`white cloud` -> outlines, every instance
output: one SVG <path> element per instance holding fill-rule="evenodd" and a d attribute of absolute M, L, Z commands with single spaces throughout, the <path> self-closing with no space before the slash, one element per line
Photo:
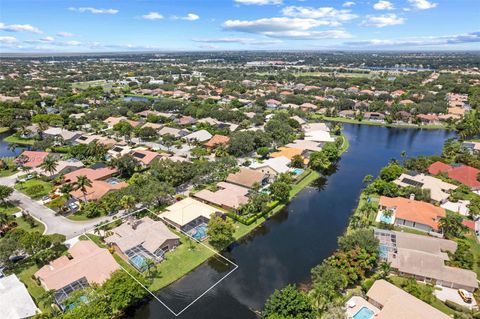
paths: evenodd
<path fill-rule="evenodd" d="M 164 18 L 163 15 L 157 12 L 149 12 L 148 14 L 144 15 L 142 15 L 142 18 L 148 20 L 160 20 Z"/>
<path fill-rule="evenodd" d="M 82 44 L 82 42 L 78 41 L 67 41 L 63 42 L 57 42 L 58 45 L 71 46 L 78 46 Z"/>
<path fill-rule="evenodd" d="M 345 2 L 341 5 L 344 7 L 351 7 L 355 5 L 356 3 L 352 1 L 349 1 Z"/>
<path fill-rule="evenodd" d="M 235 0 L 236 3 L 247 5 L 273 5 L 282 4 L 283 2 L 283 0 Z"/>
<path fill-rule="evenodd" d="M 188 13 L 187 15 L 183 17 L 173 16 L 172 19 L 176 20 L 178 19 L 190 21 L 194 21 L 200 19 L 200 16 L 196 14 L 192 13 Z"/>
<path fill-rule="evenodd" d="M 9 45 L 18 43 L 18 41 L 15 37 L 9 36 L 0 36 L 0 42 L 1 44 L 5 44 Z"/>
<path fill-rule="evenodd" d="M 367 16 L 367 19 L 363 21 L 361 25 L 366 26 L 370 26 L 382 28 L 383 27 L 403 24 L 406 20 L 402 17 L 399 17 L 395 14 L 391 13 L 393 14 L 388 14 L 376 16 Z"/>
<path fill-rule="evenodd" d="M 42 42 L 52 42 L 56 39 L 52 38 L 54 37 L 49 36 L 45 37 L 39 40 Z"/>
<path fill-rule="evenodd" d="M 223 23 L 224 29 L 255 34 L 259 34 L 270 37 L 279 38 L 301 39 L 340 38 L 346 38 L 351 36 L 346 31 L 340 30 L 314 31 L 310 29 L 331 24 L 327 21 L 323 21 L 314 19 L 308 19 L 281 17 L 275 17 L 273 18 L 266 18 L 255 20 L 228 20 Z"/>
<path fill-rule="evenodd" d="M 408 0 L 414 7 L 420 10 L 425 10 L 434 8 L 439 4 L 431 2 L 427 0 Z"/>
<path fill-rule="evenodd" d="M 12 24 L 10 25 L 3 23 L 0 22 L 0 30 L 4 31 L 13 32 L 30 32 L 40 34 L 42 33 L 42 31 L 36 27 L 33 26 L 28 24 Z"/>
<path fill-rule="evenodd" d="M 224 37 L 222 38 L 196 38 L 191 40 L 195 42 L 206 43 L 237 43 L 247 45 L 265 45 L 282 43 L 284 41 L 278 40 L 265 40 L 249 38 Z"/>
<path fill-rule="evenodd" d="M 71 37 L 76 36 L 72 33 L 66 32 L 59 32 L 58 31 L 57 36 L 64 37 Z"/>
<path fill-rule="evenodd" d="M 310 7 L 290 6 L 282 9 L 282 14 L 286 16 L 291 17 L 309 19 L 322 19 L 323 25 L 327 25 L 338 26 L 343 22 L 351 20 L 357 18 L 358 15 L 352 14 L 350 10 L 338 10 L 334 8 L 330 7 L 322 7 L 316 8 Z"/>
<path fill-rule="evenodd" d="M 375 39 L 363 41 L 349 42 L 344 43 L 350 46 L 415 46 L 440 45 L 449 45 L 465 43 L 480 43 L 480 32 L 472 32 L 464 34 L 456 35 L 440 36 L 424 37 L 410 38 L 398 39 Z"/>
<path fill-rule="evenodd" d="M 116 14 L 120 11 L 116 9 L 102 9 L 91 7 L 81 7 L 77 8 L 73 7 L 70 7 L 69 10 L 81 13 L 89 12 L 93 14 Z"/>
<path fill-rule="evenodd" d="M 379 1 L 373 5 L 373 8 L 376 10 L 393 10 L 394 8 L 393 3 L 392 3 L 389 1 L 381 0 Z"/>

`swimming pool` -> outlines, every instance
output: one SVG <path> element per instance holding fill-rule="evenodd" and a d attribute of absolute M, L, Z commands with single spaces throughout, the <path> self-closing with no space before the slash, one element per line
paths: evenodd
<path fill-rule="evenodd" d="M 388 257 L 388 247 L 384 245 L 379 245 L 379 257 L 383 259 L 387 259 Z"/>
<path fill-rule="evenodd" d="M 193 238 L 200 241 L 207 237 L 207 225 L 203 224 L 196 227 L 192 230 L 192 234 L 191 234 Z"/>
<path fill-rule="evenodd" d="M 367 307 L 363 307 L 352 317 L 355 319 L 369 319 L 373 318 L 374 314 L 374 312 L 368 308 Z"/>
<path fill-rule="evenodd" d="M 393 224 L 394 219 L 393 215 L 389 216 L 384 216 L 386 215 L 382 212 L 380 216 L 380 221 L 388 224 Z"/>
<path fill-rule="evenodd" d="M 138 270 L 142 271 L 147 268 L 147 263 L 144 257 L 143 257 L 139 255 L 136 255 L 131 258 L 130 257 L 130 261 Z"/>
<path fill-rule="evenodd" d="M 301 175 L 304 171 L 304 170 L 300 168 L 296 168 L 292 170 L 293 173 L 298 176 L 299 175 Z"/>

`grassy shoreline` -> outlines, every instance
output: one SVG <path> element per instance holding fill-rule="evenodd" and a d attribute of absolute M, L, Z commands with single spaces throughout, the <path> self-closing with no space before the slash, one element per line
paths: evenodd
<path fill-rule="evenodd" d="M 15 144 L 29 145 L 33 145 L 35 142 L 35 140 L 33 139 L 23 139 L 18 137 L 13 134 L 3 139 L 4 142 Z"/>
<path fill-rule="evenodd" d="M 322 120 L 334 122 L 346 123 L 351 124 L 358 124 L 375 126 L 379 126 L 395 128 L 403 128 L 426 129 L 437 129 L 450 130 L 454 130 L 454 128 L 451 128 L 444 125 L 426 125 L 404 124 L 391 124 L 379 122 L 369 121 L 366 120 L 360 121 L 353 119 L 344 118 L 340 117 L 332 117 L 322 116 Z"/>

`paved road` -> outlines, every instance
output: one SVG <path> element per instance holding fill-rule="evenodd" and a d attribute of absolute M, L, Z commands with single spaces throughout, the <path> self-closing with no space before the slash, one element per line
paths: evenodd
<path fill-rule="evenodd" d="M 103 217 L 92 220 L 84 221 L 73 221 L 61 216 L 57 216 L 54 211 L 16 190 L 15 189 L 9 199 L 13 204 L 27 211 L 35 218 L 44 224 L 46 228 L 45 234 L 50 234 L 57 233 L 65 235 L 67 240 L 80 235 L 87 230 L 89 230 L 101 221 L 108 220 L 110 217 Z M 13 186 L 16 179 L 16 175 L 12 175 L 12 176 L 0 178 L 0 184 L 9 186 Z"/>

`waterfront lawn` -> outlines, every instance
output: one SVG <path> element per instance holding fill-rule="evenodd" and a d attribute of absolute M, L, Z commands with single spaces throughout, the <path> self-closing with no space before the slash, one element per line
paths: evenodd
<path fill-rule="evenodd" d="M 4 142 L 16 144 L 33 145 L 35 143 L 35 139 L 24 139 L 19 137 L 14 134 L 4 138 Z"/>
<path fill-rule="evenodd" d="M 394 127 L 401 128 L 413 128 L 436 129 L 448 129 L 447 125 L 427 125 L 405 124 L 398 124 L 394 123 L 390 124 L 389 123 L 363 120 L 361 121 L 354 119 L 339 117 L 332 117 L 322 116 L 318 119 L 321 119 L 327 121 L 346 123 L 353 124 L 360 124 L 376 126 Z"/>
<path fill-rule="evenodd" d="M 5 169 L 0 169 L 0 177 L 4 177 L 12 175 L 16 172 L 16 168 L 13 161 L 14 161 L 14 157 L 2 157 L 1 159 L 0 157 L 0 161 L 3 161 L 6 165 L 7 168 Z"/>
<path fill-rule="evenodd" d="M 4 133 L 9 131 L 10 129 L 7 127 L 0 127 L 0 133 Z"/>
<path fill-rule="evenodd" d="M 470 246 L 470 250 L 473 255 L 474 259 L 474 261 L 472 269 L 477 275 L 480 279 L 480 244 L 477 239 L 475 234 L 473 231 L 469 231 L 465 236 L 465 238 Z"/>
<path fill-rule="evenodd" d="M 164 287 L 181 278 L 203 263 L 209 258 L 215 255 L 215 253 L 204 246 L 186 237 L 185 235 L 176 233 L 180 236 L 181 244 L 173 251 L 166 253 L 166 259 L 157 265 L 158 275 L 153 280 L 149 287 L 149 290 L 156 291 Z"/>
<path fill-rule="evenodd" d="M 15 184 L 15 188 L 30 197 L 34 199 L 39 199 L 48 194 L 54 189 L 52 183 L 48 182 L 38 179 L 32 179 L 27 181 Z"/>

